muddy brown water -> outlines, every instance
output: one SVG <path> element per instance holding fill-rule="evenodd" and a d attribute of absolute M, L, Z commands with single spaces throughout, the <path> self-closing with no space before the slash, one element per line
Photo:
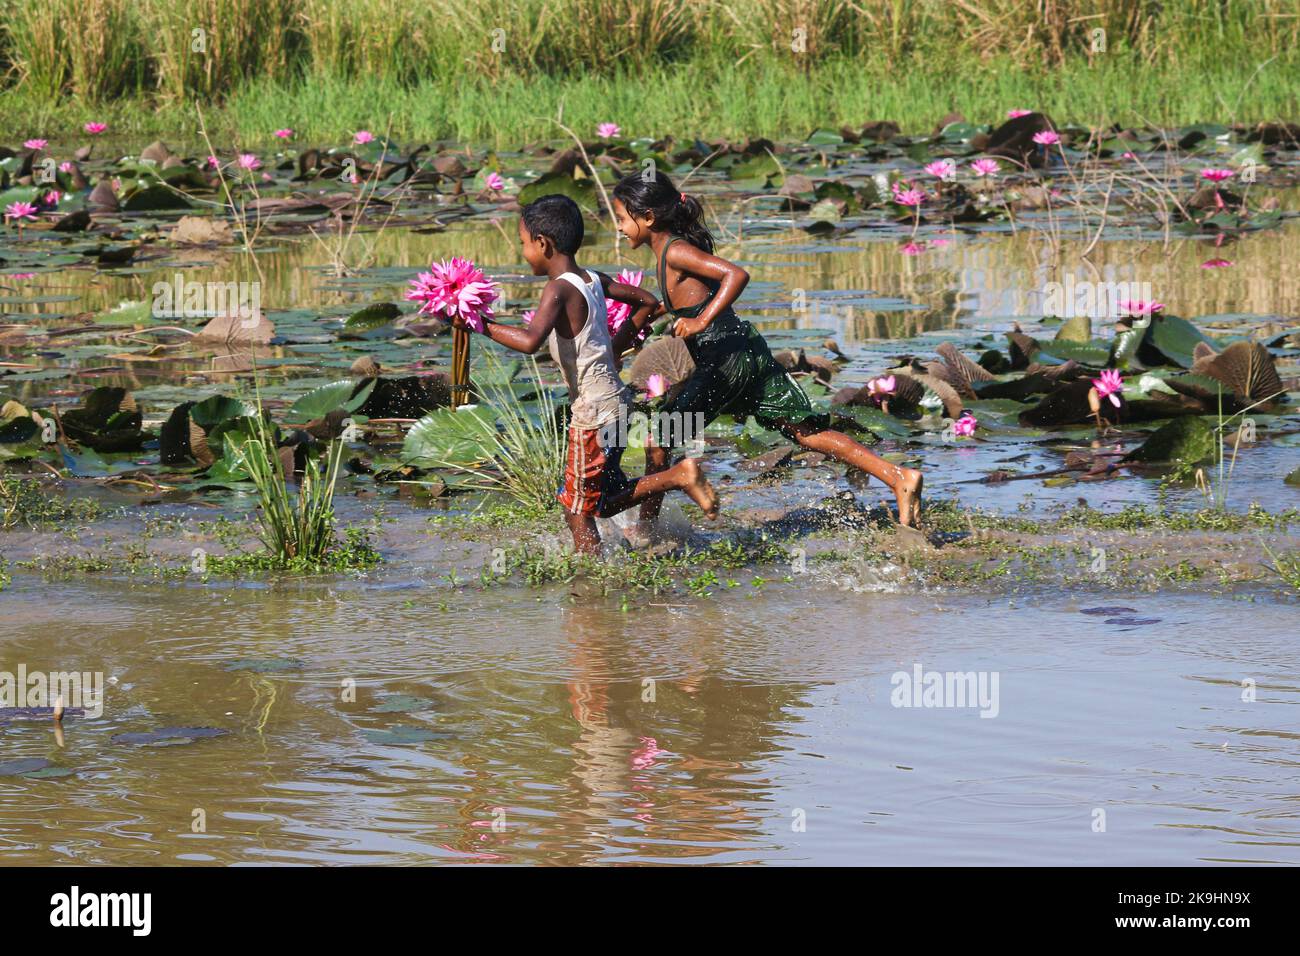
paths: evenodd
<path fill-rule="evenodd" d="M 85 575 L 57 581 L 19 570 L 0 596 L 0 662 L 6 672 L 88 671 L 105 677 L 103 715 L 53 722 L 0 718 L 0 861 L 11 863 L 665 863 L 1102 864 L 1298 863 L 1296 603 L 1247 593 L 959 593 L 847 581 L 828 571 L 794 584 L 751 585 L 749 570 L 708 599 L 672 594 L 621 611 L 615 602 L 574 600 L 566 587 L 448 590 L 433 569 L 397 562 L 369 574 L 293 581 L 135 582 Z M 827 329 L 852 357 L 843 379 L 863 382 L 892 356 L 980 330 L 1000 331 L 1037 310 L 1051 252 L 1040 235 L 970 237 L 906 258 L 894 243 L 768 235 L 745 247 L 756 282 L 743 301 L 766 330 Z M 1193 243 L 1103 242 L 1091 257 L 1106 279 L 1149 281 L 1179 315 L 1294 324 L 1300 308 L 1293 225 L 1224 251 Z M 1084 486 L 960 484 L 1020 455 L 1019 468 L 1055 467 L 1061 456 L 1029 440 L 921 448 L 930 491 L 972 507 L 1045 514 L 1083 498 L 1095 507 L 1158 503 L 1156 482 L 1130 478 Z M 346 291 L 322 289 L 322 246 L 288 240 L 262 257 L 267 301 L 329 307 L 394 296 L 401 284 Z M 502 272 L 518 269 L 512 242 L 483 225 L 429 237 L 394 231 L 372 239 L 376 266 L 409 265 L 456 252 Z M 1300 455 L 1294 444 L 1267 441 L 1243 454 L 1233 473 L 1231 508 L 1259 500 L 1273 510 L 1300 505 L 1300 490 L 1280 483 Z M 95 311 L 144 294 L 170 267 L 121 275 L 70 272 L 39 279 Z M 897 706 L 896 673 L 983 678 L 983 706 Z M 733 493 L 737 507 L 787 507 L 846 489 L 841 473 L 828 469 Z M 172 366 L 128 362 L 107 377 L 141 388 L 176 379 Z M 229 281 L 251 271 L 238 257 L 218 257 L 185 277 Z M 790 289 L 841 290 L 792 317 Z M 222 735 L 173 734 L 149 743 L 129 736 L 163 728 L 218 728 Z M 1168 507 L 1200 507 L 1199 493 L 1183 486 L 1163 498 Z M 710 451 L 717 473 L 734 476 L 734 454 Z M 359 519 L 370 506 L 349 497 L 343 516 Z M 422 522 L 424 515 L 392 503 L 397 521 Z M 1239 261 L 1233 268 L 1200 269 L 1215 254 Z M 229 380 L 188 370 L 195 388 Z M 592 266 L 623 266 L 608 252 L 589 255 Z"/>

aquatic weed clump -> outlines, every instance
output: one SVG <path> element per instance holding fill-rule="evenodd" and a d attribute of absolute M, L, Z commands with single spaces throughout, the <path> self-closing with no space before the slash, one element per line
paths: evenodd
<path fill-rule="evenodd" d="M 33 529 L 51 524 L 89 521 L 101 516 L 104 510 L 99 503 L 89 499 L 77 498 L 68 499 L 47 494 L 38 479 L 13 476 L 0 478 L 0 527 L 6 530 L 22 525 Z"/>

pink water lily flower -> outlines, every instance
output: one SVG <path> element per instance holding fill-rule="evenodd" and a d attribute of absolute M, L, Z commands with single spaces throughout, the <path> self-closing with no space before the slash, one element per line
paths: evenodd
<path fill-rule="evenodd" d="M 40 150 L 45 148 L 48 144 L 48 140 L 37 138 L 33 138 L 24 142 L 24 147 L 31 150 Z"/>
<path fill-rule="evenodd" d="M 495 171 L 489 173 L 485 178 L 485 184 L 487 189 L 498 192 L 504 190 L 505 186 L 505 180 Z"/>
<path fill-rule="evenodd" d="M 374 138 L 373 134 L 369 131 L 365 130 L 359 130 L 354 135 L 354 144 L 363 145 L 372 142 Z"/>
<path fill-rule="evenodd" d="M 663 396 L 668 390 L 670 386 L 669 380 L 661 374 L 656 373 L 648 377 L 646 385 L 648 397 L 657 398 Z"/>
<path fill-rule="evenodd" d="M 616 333 L 629 318 L 633 310 L 631 305 L 610 299 L 607 303 L 607 323 L 611 334 Z M 621 270 L 615 281 L 623 284 L 640 287 L 645 274 L 641 271 Z M 644 341 L 649 334 L 650 329 L 647 325 L 636 337 L 636 341 Z"/>
<path fill-rule="evenodd" d="M 535 316 L 535 310 L 526 310 L 522 315 L 522 319 L 525 325 L 529 325 Z"/>
<path fill-rule="evenodd" d="M 449 320 L 458 315 L 463 317 L 471 331 L 482 333 L 485 329 L 485 320 L 495 317 L 490 306 L 501 294 L 486 278 L 485 274 L 469 260 L 457 257 L 432 264 L 429 272 L 420 274 L 410 282 L 411 289 L 405 296 L 406 300 L 421 302 L 419 313 L 434 315 L 440 314 Z"/>
<path fill-rule="evenodd" d="M 91 135 L 98 135 L 103 133 L 107 128 L 107 124 L 95 121 L 85 123 L 83 128 L 85 132 Z"/>
<path fill-rule="evenodd" d="M 981 158 L 971 162 L 970 167 L 972 171 L 977 177 L 992 176 L 997 175 L 1000 169 L 999 165 L 996 160 L 989 158 Z"/>
<path fill-rule="evenodd" d="M 294 131 L 288 127 L 283 129 L 279 129 L 274 132 L 275 136 L 284 140 L 291 139 L 294 135 Z"/>
<path fill-rule="evenodd" d="M 1121 404 L 1120 397 L 1123 389 L 1121 373 L 1113 369 L 1106 369 L 1101 372 L 1100 377 L 1091 380 L 1099 398 L 1108 398 L 1115 407 L 1119 408 Z"/>
<path fill-rule="evenodd" d="M 609 139 L 619 135 L 622 129 L 616 124 L 611 122 L 605 122 L 599 124 L 597 128 L 597 136 L 603 139 Z"/>
<path fill-rule="evenodd" d="M 924 250 L 923 246 L 915 242 L 910 241 L 900 246 L 900 253 L 907 256 L 916 256 L 921 254 Z"/>
<path fill-rule="evenodd" d="M 1230 267 L 1234 265 L 1234 261 L 1221 258 L 1212 258 L 1200 264 L 1200 268 L 1204 269 L 1208 269 Z"/>
<path fill-rule="evenodd" d="M 1014 119 L 1023 116 L 1029 115 L 1034 111 L 1025 109 L 1009 109 L 1006 114 L 1009 119 Z"/>
<path fill-rule="evenodd" d="M 219 159 L 214 155 L 209 155 L 206 160 L 207 167 L 215 169 L 220 165 Z"/>
<path fill-rule="evenodd" d="M 895 375 L 887 375 L 870 379 L 867 384 L 868 396 L 879 404 L 889 397 L 895 396 L 897 385 Z"/>
<path fill-rule="evenodd" d="M 1200 174 L 1201 178 L 1214 182 L 1221 182 L 1231 178 L 1235 175 L 1234 171 L 1230 169 L 1207 168 L 1202 170 Z"/>
<path fill-rule="evenodd" d="M 9 220 L 15 220 L 20 222 L 25 219 L 36 219 L 37 207 L 30 203 L 22 201 L 18 201 L 8 205 L 5 209 L 5 218 Z"/>
<path fill-rule="evenodd" d="M 70 161 L 64 161 L 58 167 L 61 172 L 71 174 L 75 168 L 74 164 Z"/>
<path fill-rule="evenodd" d="M 956 171 L 956 166 L 954 162 L 947 160 L 937 160 L 925 165 L 924 170 L 931 175 L 944 181 L 949 181 L 955 177 Z"/>
<path fill-rule="evenodd" d="M 910 182 L 905 189 L 900 183 L 895 182 L 892 187 L 894 202 L 900 205 L 918 207 L 926 200 L 925 191 L 915 188 Z"/>
<path fill-rule="evenodd" d="M 237 161 L 240 168 L 251 171 L 260 168 L 262 164 L 258 158 L 253 154 L 240 154 Z"/>
<path fill-rule="evenodd" d="M 640 737 L 640 747 L 631 755 L 629 760 L 630 768 L 634 770 L 645 770 L 654 766 L 657 758 L 671 753 L 659 748 L 655 739 L 648 737 Z"/>
<path fill-rule="evenodd" d="M 1034 134 L 1033 141 L 1037 144 L 1044 146 L 1049 146 L 1058 144 L 1061 140 L 1059 134 L 1052 130 L 1045 130 Z"/>
<path fill-rule="evenodd" d="M 956 437 L 972 437 L 975 433 L 978 426 L 978 421 L 970 411 L 963 411 L 962 415 L 953 424 L 953 432 Z"/>
<path fill-rule="evenodd" d="M 1119 309 L 1126 314 L 1139 317 L 1151 315 L 1164 309 L 1164 303 L 1154 302 L 1124 300 L 1117 303 Z"/>
<path fill-rule="evenodd" d="M 41 204 L 51 208 L 56 207 L 61 200 L 62 196 L 60 192 L 56 190 L 50 190 L 43 195 L 40 200 Z"/>

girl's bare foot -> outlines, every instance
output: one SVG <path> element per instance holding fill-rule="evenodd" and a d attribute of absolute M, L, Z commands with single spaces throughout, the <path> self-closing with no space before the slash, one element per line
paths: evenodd
<path fill-rule="evenodd" d="M 696 459 L 685 459 L 678 465 L 683 471 L 684 485 L 682 489 L 700 508 L 708 519 L 713 520 L 717 518 L 719 511 L 719 500 L 716 493 L 703 474 Z"/>
<path fill-rule="evenodd" d="M 922 473 L 915 469 L 899 469 L 904 473 L 894 489 L 898 508 L 899 524 L 912 528 L 919 520 L 921 502 L 924 478 Z"/>

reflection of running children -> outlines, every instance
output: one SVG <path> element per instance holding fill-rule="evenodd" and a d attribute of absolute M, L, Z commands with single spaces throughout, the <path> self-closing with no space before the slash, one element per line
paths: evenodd
<path fill-rule="evenodd" d="M 805 393 L 773 357 L 763 337 L 731 308 L 750 278 L 742 268 L 713 255 L 713 238 L 703 223 L 703 210 L 698 200 L 678 192 L 669 177 L 658 170 L 651 181 L 639 173 L 624 177 L 614 189 L 613 202 L 619 229 L 635 249 L 649 242 L 657 260 L 662 310 L 673 318 L 672 334 L 683 337 L 697 368 L 681 389 L 660 411 L 672 420 L 692 420 L 700 412 L 706 424 L 724 413 L 754 417 L 764 426 L 777 429 L 805 447 L 826 454 L 878 477 L 895 493 L 901 525 L 913 525 L 919 514 L 923 477 L 919 471 L 893 465 L 841 432 L 828 428 L 829 420 L 815 411 Z M 662 501 L 661 494 L 646 501 L 641 510 L 642 532 L 652 533 Z M 647 475 L 668 466 L 668 451 L 660 446 L 647 449 Z"/>
<path fill-rule="evenodd" d="M 717 516 L 718 498 L 693 459 L 685 459 L 669 470 L 660 469 L 633 482 L 624 477 L 619 464 L 623 448 L 609 442 L 619 421 L 626 421 L 627 390 L 617 373 L 606 316 L 606 297 L 627 303 L 635 310 L 618 335 L 624 349 L 659 304 L 651 293 L 579 267 L 574 256 L 583 239 L 583 221 L 578 205 L 568 198 L 552 194 L 524 207 L 518 229 L 523 252 L 535 275 L 550 276 L 532 320 L 523 328 L 486 321 L 484 332 L 495 342 L 531 355 L 547 342 L 568 386 L 571 415 L 565 474 L 559 496 L 578 552 L 598 554 L 601 542 L 594 517 L 608 518 L 644 500 L 675 489 L 687 493 L 710 519 Z M 452 319 L 458 327 L 468 327 L 463 315 Z"/>

